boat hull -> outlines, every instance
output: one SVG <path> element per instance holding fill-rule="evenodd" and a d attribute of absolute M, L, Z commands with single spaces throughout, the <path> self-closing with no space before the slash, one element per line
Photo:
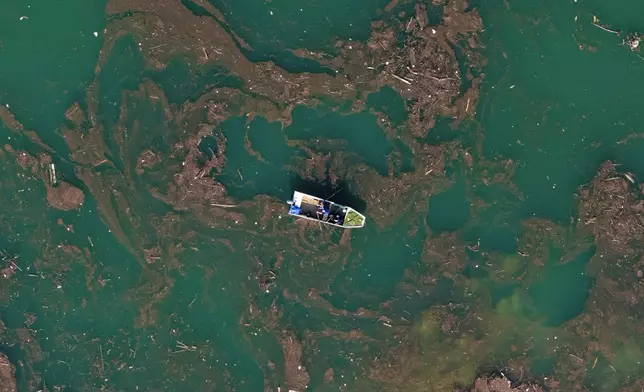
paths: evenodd
<path fill-rule="evenodd" d="M 300 192 L 295 191 L 292 199 L 290 202 L 289 215 L 299 218 L 310 220 L 337 227 L 344 228 L 360 228 L 364 226 L 366 217 L 352 208 L 327 200 Z"/>

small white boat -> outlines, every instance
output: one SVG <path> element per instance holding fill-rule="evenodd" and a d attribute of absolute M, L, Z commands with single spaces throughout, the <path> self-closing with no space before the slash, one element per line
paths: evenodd
<path fill-rule="evenodd" d="M 343 228 L 360 228 L 364 226 L 366 217 L 352 208 L 327 200 L 300 192 L 295 191 L 292 200 L 287 203 L 290 204 L 289 215 L 301 218 L 317 221 L 326 224 Z"/>

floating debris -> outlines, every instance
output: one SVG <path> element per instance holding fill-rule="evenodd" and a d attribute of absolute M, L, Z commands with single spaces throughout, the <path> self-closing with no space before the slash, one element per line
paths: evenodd
<path fill-rule="evenodd" d="M 627 46 L 633 51 L 639 51 L 640 44 L 644 36 L 636 33 L 627 33 L 623 41 L 623 45 Z M 593 15 L 593 20 L 592 24 L 596 27 L 608 32 L 618 35 L 618 36 L 622 34 L 622 31 L 612 29 L 605 26 L 599 23 L 597 16 Z"/>
<path fill-rule="evenodd" d="M 55 164 L 51 162 L 49 170 L 50 174 L 50 181 L 52 185 L 56 185 L 57 180 L 56 177 L 56 173 Z"/>
<path fill-rule="evenodd" d="M 593 20 L 592 24 L 596 27 L 608 32 L 619 35 L 620 33 L 619 31 L 608 28 L 600 24 L 599 25 L 599 20 L 594 14 L 593 16 Z"/>
<path fill-rule="evenodd" d="M 629 33 L 625 38 L 623 42 L 624 45 L 628 46 L 631 50 L 632 51 L 639 51 L 640 41 L 641 43 L 642 36 L 639 35 L 634 33 Z"/>
<path fill-rule="evenodd" d="M 408 84 L 406 85 L 411 85 L 412 83 L 408 80 L 404 78 L 392 73 L 391 75 L 398 80 L 402 82 Z"/>
<path fill-rule="evenodd" d="M 176 341 L 176 346 L 178 350 L 174 351 L 174 353 L 179 353 L 187 351 L 192 352 L 196 351 L 198 347 L 194 346 L 189 346 L 180 341 Z"/>

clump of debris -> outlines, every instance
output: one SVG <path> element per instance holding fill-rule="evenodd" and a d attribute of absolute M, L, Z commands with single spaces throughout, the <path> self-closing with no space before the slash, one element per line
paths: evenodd
<path fill-rule="evenodd" d="M 456 48 L 460 47 L 471 66 L 479 66 L 480 61 L 471 50 L 478 45 L 477 33 L 483 29 L 481 19 L 476 11 L 465 13 L 461 11 L 468 6 L 462 1 L 450 1 L 444 8 L 443 24 L 430 27 L 427 16 L 427 7 L 420 3 L 416 5 L 415 12 L 401 28 L 407 37 L 403 45 L 396 45 L 394 31 L 390 29 L 374 33 L 367 45 L 373 52 L 383 52 L 378 56 L 388 60 L 373 69 L 382 70 L 382 75 L 388 75 L 401 96 L 409 102 L 410 124 L 416 135 L 422 136 L 434 125 L 436 113 L 454 116 L 453 99 L 458 96 L 463 78 L 472 79 L 472 74 L 461 75 L 455 52 Z"/>
<path fill-rule="evenodd" d="M 627 172 L 618 174 L 615 163 L 608 161 L 602 164 L 596 176 L 587 187 L 582 188 L 580 194 L 581 198 L 579 210 L 579 218 L 578 227 L 591 230 L 600 253 L 608 252 L 612 254 L 624 257 L 636 255 L 637 244 L 641 243 L 644 230 L 644 201 L 641 197 L 644 186 L 638 184 L 634 175 Z"/>
<path fill-rule="evenodd" d="M 46 187 L 48 204 L 52 207 L 61 210 L 67 211 L 79 208 L 83 204 L 85 196 L 84 192 L 75 186 L 65 181 L 60 179 L 56 171 L 56 167 L 50 154 L 42 153 L 37 156 L 33 156 L 23 151 L 15 151 L 9 146 L 5 146 L 5 150 L 9 147 L 8 151 L 16 156 L 16 162 L 24 169 L 28 170 L 35 175 L 39 175 Z"/>
<path fill-rule="evenodd" d="M 301 343 L 297 339 L 294 334 L 287 334 L 281 341 L 283 349 L 285 376 L 287 385 L 290 389 L 300 391 L 306 390 L 307 386 L 310 381 L 310 377 L 307 371 L 302 365 L 302 360 L 303 352 Z"/>
<path fill-rule="evenodd" d="M 58 181 L 56 186 L 47 185 L 47 199 L 50 206 L 57 209 L 66 211 L 75 209 L 79 207 L 83 204 L 85 195 L 82 190 L 64 181 Z"/>
<path fill-rule="evenodd" d="M 154 195 L 179 210 L 186 210 L 197 205 L 213 205 L 226 198 L 226 191 L 223 185 L 213 181 L 211 172 L 220 170 L 223 166 L 225 161 L 225 141 L 222 137 L 218 141 L 218 154 L 213 153 L 211 157 L 199 150 L 199 144 L 202 138 L 211 132 L 207 126 L 199 130 L 197 134 L 190 136 L 186 141 L 177 143 L 172 147 L 176 151 L 184 151 L 186 155 L 182 164 L 181 172 L 175 173 L 172 181 L 168 186 L 168 195 L 160 195 L 155 190 Z M 145 156 L 139 157 L 139 162 L 145 161 Z"/>
<path fill-rule="evenodd" d="M 17 392 L 16 380 L 15 373 L 15 368 L 13 364 L 9 361 L 6 355 L 0 353 L 0 392 Z"/>
<path fill-rule="evenodd" d="M 623 40 L 623 44 L 631 49 L 631 51 L 639 51 L 641 41 L 644 37 L 637 33 L 630 32 L 625 35 Z M 616 30 L 599 23 L 599 20 L 597 16 L 593 15 L 593 20 L 592 24 L 597 27 L 604 31 L 615 34 L 619 36 L 622 35 L 623 31 Z"/>
<path fill-rule="evenodd" d="M 453 392 L 542 392 L 544 391 L 539 385 L 526 383 L 521 383 L 523 384 L 513 386 L 511 381 L 504 377 L 494 377 L 490 378 L 482 377 L 476 380 L 474 388 L 467 390 L 458 389 Z"/>
<path fill-rule="evenodd" d="M 624 45 L 628 46 L 632 51 L 639 51 L 642 36 L 639 35 L 634 33 L 631 33 L 627 34 L 623 41 Z"/>

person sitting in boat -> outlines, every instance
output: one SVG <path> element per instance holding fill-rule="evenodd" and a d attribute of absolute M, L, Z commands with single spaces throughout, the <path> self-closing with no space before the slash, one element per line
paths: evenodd
<path fill-rule="evenodd" d="M 324 215 L 325 211 L 324 209 L 323 202 L 321 199 L 318 203 L 317 208 L 317 214 L 320 215 Z"/>

